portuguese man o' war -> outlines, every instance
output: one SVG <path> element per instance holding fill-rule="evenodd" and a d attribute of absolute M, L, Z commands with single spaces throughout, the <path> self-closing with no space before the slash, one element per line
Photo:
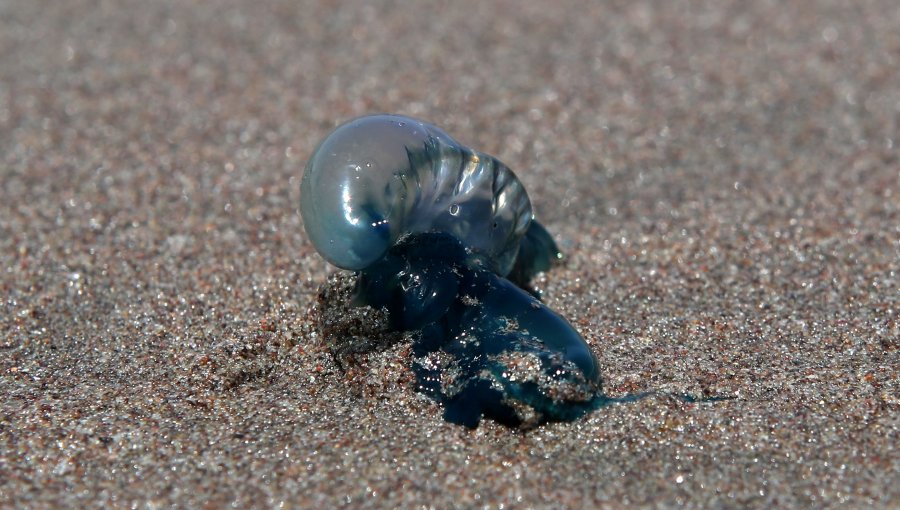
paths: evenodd
<path fill-rule="evenodd" d="M 510 426 L 533 426 L 544 422 L 571 420 L 614 400 L 602 394 L 598 363 L 586 342 L 568 322 L 527 291 L 529 280 L 561 256 L 547 229 L 534 220 L 529 196 L 515 174 L 496 158 L 465 147 L 435 126 L 400 115 L 371 115 L 346 122 L 325 138 L 311 156 L 301 182 L 301 213 L 308 236 L 319 253 L 332 264 L 357 273 L 352 304 L 386 311 L 391 331 L 411 332 L 417 389 L 443 404 L 446 420 L 474 428 L 484 416 Z"/>

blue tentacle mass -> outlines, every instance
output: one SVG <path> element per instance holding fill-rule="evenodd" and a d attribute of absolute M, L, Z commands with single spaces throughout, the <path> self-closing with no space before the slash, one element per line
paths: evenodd
<path fill-rule="evenodd" d="M 599 372 L 596 359 L 585 342 L 569 323 L 530 294 L 471 259 L 462 244 L 455 237 L 442 233 L 424 233 L 404 238 L 376 263 L 360 272 L 356 296 L 360 303 L 388 310 L 393 328 L 417 331 L 413 345 L 418 389 L 445 403 L 445 418 L 473 428 L 483 415 L 512 426 L 547 420 L 573 419 L 590 410 L 600 389 Z"/>
<path fill-rule="evenodd" d="M 413 355 L 418 389 L 444 404 L 446 420 L 474 428 L 484 416 L 515 427 L 574 419 L 610 400 L 602 395 L 597 361 L 586 342 L 569 323 L 525 290 L 530 279 L 559 259 L 559 251 L 548 231 L 533 219 L 530 199 L 515 174 L 495 158 L 466 148 L 435 126 L 398 115 L 376 115 L 359 118 L 340 126 L 320 144 L 310 159 L 301 183 L 301 211 L 308 236 L 321 255 L 336 266 L 358 272 L 353 303 L 387 311 L 391 330 L 414 332 Z"/>

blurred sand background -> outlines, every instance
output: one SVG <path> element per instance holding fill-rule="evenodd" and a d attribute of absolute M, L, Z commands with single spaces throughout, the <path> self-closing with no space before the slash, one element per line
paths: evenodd
<path fill-rule="evenodd" d="M 900 5 L 896 1 L 368 2 L 0 0 L 0 507 L 471 507 L 900 508 L 900 319 Z M 550 306 L 569 318 L 592 344 L 611 396 L 650 390 L 736 397 L 724 402 L 689 404 L 664 396 L 604 409 L 574 423 L 552 424 L 524 434 L 488 422 L 473 432 L 442 422 L 440 409 L 411 390 L 404 344 L 361 361 L 362 370 L 340 373 L 317 336 L 309 309 L 331 270 L 306 242 L 297 210 L 301 171 L 316 143 L 341 121 L 372 111 L 420 116 L 510 165 L 527 185 L 539 218 L 559 240 L 567 262 L 538 281 Z"/>

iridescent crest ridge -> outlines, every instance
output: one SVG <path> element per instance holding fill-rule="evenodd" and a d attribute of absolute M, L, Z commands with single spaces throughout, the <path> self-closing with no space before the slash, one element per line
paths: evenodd
<path fill-rule="evenodd" d="M 373 115 L 355 119 L 340 126 L 321 142 L 310 159 L 301 182 L 301 212 L 309 238 L 323 257 L 338 267 L 359 271 L 376 261 L 406 233 L 443 232 L 457 237 L 467 248 L 483 255 L 502 277 L 513 269 L 520 243 L 533 219 L 531 204 L 525 189 L 512 171 L 497 159 L 463 146 L 439 128 L 421 121 L 398 115 Z"/>

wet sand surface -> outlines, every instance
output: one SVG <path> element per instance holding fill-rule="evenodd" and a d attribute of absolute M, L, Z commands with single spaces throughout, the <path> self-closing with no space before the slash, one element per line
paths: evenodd
<path fill-rule="evenodd" d="M 900 319 L 900 6 L 895 1 L 701 2 L 369 2 L 364 5 L 284 1 L 146 2 L 6 0 L 0 8 L 0 506 L 55 507 L 528 507 L 900 507 Z M 332 271 L 306 241 L 297 210 L 301 171 L 316 143 L 341 121 L 371 112 L 396 112 L 425 119 L 512 167 L 528 188 L 538 216 L 560 242 L 566 262 L 538 280 L 547 304 L 569 318 L 594 349 L 610 396 L 653 391 L 734 398 L 693 405 L 664 395 L 602 409 L 576 422 L 550 424 L 523 434 L 489 422 L 472 431 L 442 421 L 440 408 L 412 390 L 408 344 L 361 357 L 349 371 L 340 371 L 314 328 L 316 291 Z"/>

